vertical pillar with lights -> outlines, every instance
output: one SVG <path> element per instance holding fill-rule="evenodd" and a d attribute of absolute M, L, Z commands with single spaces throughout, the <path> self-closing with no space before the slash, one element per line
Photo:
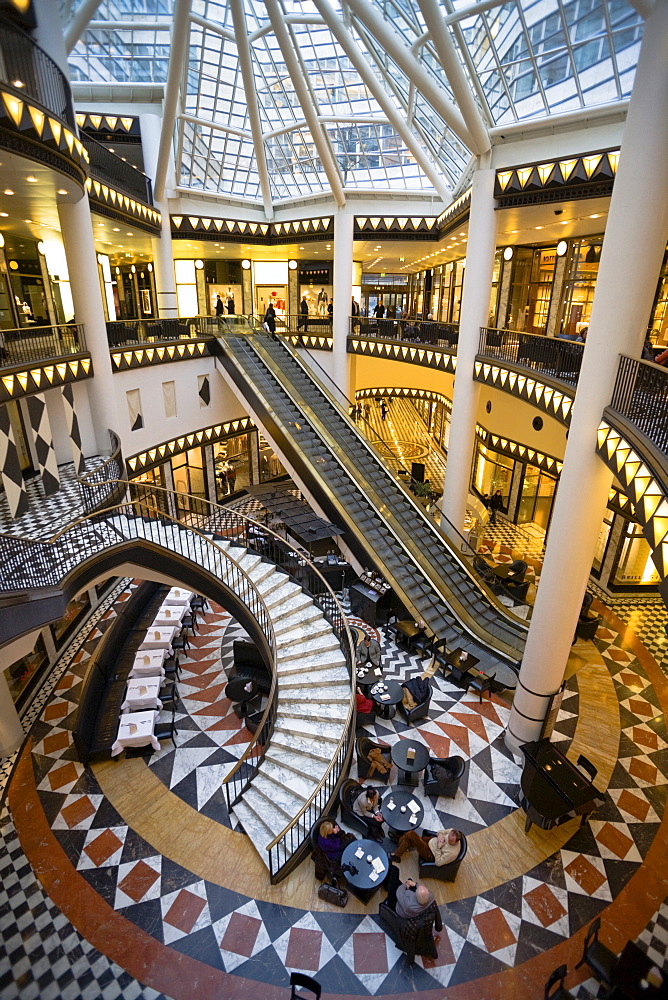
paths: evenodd
<path fill-rule="evenodd" d="M 540 738 L 551 697 L 561 686 L 613 477 L 595 451 L 598 429 L 604 408 L 610 404 L 620 353 L 640 357 L 665 248 L 668 225 L 668 117 L 656 114 L 657 108 L 668 106 L 668 64 L 664 56 L 668 42 L 668 4 L 656 3 L 647 20 L 625 126 L 619 164 L 611 199 L 589 327 L 568 440 L 537 595 L 506 737 L 507 745 L 516 752 L 522 743 Z"/>
<path fill-rule="evenodd" d="M 160 318 L 169 318 L 178 316 L 177 295 L 172 244 L 170 214 L 166 195 L 160 203 L 155 202 L 155 207 L 161 214 L 161 236 L 152 238 L 152 247 L 158 314 Z M 162 119 L 156 114 L 141 114 L 139 117 L 145 173 L 154 180 L 160 141 Z"/>
<path fill-rule="evenodd" d="M 481 327 L 487 324 L 494 263 L 496 228 L 494 189 L 495 172 L 491 169 L 478 169 L 473 177 L 464 282 L 460 319 L 452 413 L 442 508 L 445 517 L 459 532 L 463 529 L 471 475 L 480 385 L 473 380 L 475 358 L 478 351 Z"/>
<path fill-rule="evenodd" d="M 334 216 L 333 306 L 333 322 L 332 326 L 333 342 L 332 377 L 346 397 L 350 395 L 350 382 L 347 350 L 352 294 L 354 216 L 351 211 L 342 208 L 337 210 Z"/>
<path fill-rule="evenodd" d="M 121 434 L 121 430 L 113 382 L 113 372 L 105 319 L 88 195 L 85 191 L 79 202 L 59 202 L 58 209 L 76 322 L 84 325 L 86 342 L 93 362 L 94 382 L 92 390 L 89 395 L 97 447 L 100 454 L 108 453 L 110 448 L 109 429 Z"/>

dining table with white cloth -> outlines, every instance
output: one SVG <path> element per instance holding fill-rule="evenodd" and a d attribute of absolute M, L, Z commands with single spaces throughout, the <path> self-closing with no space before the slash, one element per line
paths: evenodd
<path fill-rule="evenodd" d="M 157 627 L 172 624 L 177 624 L 180 626 L 183 619 L 189 609 L 188 605 L 169 605 L 163 604 L 156 613 L 152 627 Z"/>
<path fill-rule="evenodd" d="M 126 714 L 120 717 L 117 738 L 111 749 L 111 756 L 116 756 L 127 747 L 135 747 L 151 745 L 156 751 L 160 751 L 160 744 L 154 733 L 154 726 L 159 714 L 157 711 L 152 710 Z"/>
<path fill-rule="evenodd" d="M 177 626 L 168 626 L 152 627 L 148 629 L 146 635 L 139 648 L 140 651 L 147 649 L 164 649 L 168 651 L 170 655 L 173 653 L 172 645 L 172 641 L 177 631 Z"/>
<path fill-rule="evenodd" d="M 121 707 L 122 712 L 132 712 L 147 709 L 162 709 L 162 702 L 159 697 L 161 682 L 161 677 L 140 677 L 128 680 L 125 697 Z"/>
<path fill-rule="evenodd" d="M 187 591 L 182 588 L 175 587 L 170 590 L 163 600 L 163 604 L 172 605 L 180 605 L 189 606 L 191 600 L 194 596 L 194 592 Z"/>
<path fill-rule="evenodd" d="M 164 662 L 167 655 L 167 648 L 159 649 L 144 650 L 136 653 L 131 670 L 129 674 L 129 678 L 158 676 L 165 678 Z"/>

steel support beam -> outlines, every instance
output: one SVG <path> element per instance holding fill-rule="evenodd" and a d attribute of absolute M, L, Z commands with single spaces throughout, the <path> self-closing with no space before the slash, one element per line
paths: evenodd
<path fill-rule="evenodd" d="M 348 58 L 359 74 L 362 81 L 374 98 L 422 170 L 446 205 L 451 201 L 451 192 L 442 175 L 397 109 L 393 100 L 380 83 L 359 46 L 327 0 L 314 0 L 315 5 Z"/>
<path fill-rule="evenodd" d="M 312 101 L 310 92 L 288 28 L 284 22 L 282 10 L 277 0 L 264 0 L 267 12 L 305 119 L 307 123 L 336 203 L 342 208 L 345 204 L 345 195 L 338 170 L 329 141 L 318 119 L 318 113 Z"/>
<path fill-rule="evenodd" d="M 173 28 L 171 38 L 171 49 L 163 109 L 163 118 L 154 185 L 154 195 L 157 201 L 163 201 L 170 151 L 172 144 L 180 89 L 189 40 L 189 30 L 190 0 L 175 0 Z"/>
<path fill-rule="evenodd" d="M 390 23 L 384 19 L 368 0 L 349 0 L 350 9 L 397 65 L 405 73 L 408 80 L 413 82 L 418 90 L 445 122 L 469 149 L 473 149 L 474 143 L 462 115 L 456 106 L 427 70 L 420 63 Z"/>
<path fill-rule="evenodd" d="M 243 5 L 243 0 L 230 0 L 230 6 L 236 39 L 238 57 L 243 83 L 259 178 L 265 212 L 268 222 L 273 218 L 273 208 L 270 181 L 266 157 L 252 61 L 252 57 Z"/>
<path fill-rule="evenodd" d="M 444 22 L 438 0 L 417 0 L 440 62 L 446 74 L 456 101 L 473 141 L 471 151 L 481 156 L 491 148 L 490 137 L 470 88 L 469 83 L 461 63 L 449 29 Z"/>

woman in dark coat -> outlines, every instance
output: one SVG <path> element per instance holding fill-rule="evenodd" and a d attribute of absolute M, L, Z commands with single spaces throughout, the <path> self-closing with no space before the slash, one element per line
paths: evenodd
<path fill-rule="evenodd" d="M 267 308 L 266 313 L 264 319 L 264 323 L 268 327 L 268 331 L 273 335 L 275 334 L 276 326 L 276 316 L 274 308 L 272 304 L 270 303 Z"/>
<path fill-rule="evenodd" d="M 503 498 L 501 493 L 498 489 L 492 496 L 489 502 L 490 516 L 490 522 L 492 525 L 496 524 L 496 519 L 497 511 L 503 511 L 504 507 Z"/>

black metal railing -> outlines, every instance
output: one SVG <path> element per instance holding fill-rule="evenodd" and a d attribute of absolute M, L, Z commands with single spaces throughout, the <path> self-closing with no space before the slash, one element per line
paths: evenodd
<path fill-rule="evenodd" d="M 0 330 L 0 367 L 6 367 L 46 360 L 82 353 L 87 351 L 83 325 L 71 323 L 51 326 L 30 326 L 14 329 Z"/>
<path fill-rule="evenodd" d="M 76 123 L 70 87 L 66 77 L 54 61 L 27 34 L 3 18 L 0 27 L 0 81 L 18 97 L 27 97 L 64 122 L 76 133 Z"/>
<path fill-rule="evenodd" d="M 664 454 L 668 453 L 668 370 L 653 363 L 621 355 L 610 407 L 629 421 Z"/>
<path fill-rule="evenodd" d="M 126 161 L 86 134 L 82 132 L 81 140 L 90 157 L 90 172 L 93 178 L 105 184 L 120 190 L 124 193 L 147 204 L 153 205 L 151 180 L 143 172 Z M 93 191 L 90 197 L 94 197 Z"/>
<path fill-rule="evenodd" d="M 317 316 L 304 316 L 300 313 L 276 316 L 276 332 L 285 336 L 306 335 L 332 338 L 332 316 L 321 317 Z M 265 316 L 258 314 L 251 318 L 257 323 L 261 325 Z"/>
<path fill-rule="evenodd" d="M 443 347 L 447 349 L 455 349 L 457 345 L 459 328 L 457 324 L 407 318 L 400 318 L 350 317 L 350 335 L 397 340 L 413 343 L 420 343 Z"/>
<path fill-rule="evenodd" d="M 572 386 L 577 385 L 585 344 L 555 338 L 501 329 L 482 327 L 480 334 L 479 354 L 488 357 L 512 363 L 529 370 L 536 371 Z"/>
<path fill-rule="evenodd" d="M 188 340 L 214 336 L 221 328 L 221 324 L 216 317 L 200 316 L 199 317 L 181 318 L 130 319 L 107 322 L 107 335 L 110 348 L 168 341 Z"/>
<path fill-rule="evenodd" d="M 126 487 L 118 482 L 123 480 L 125 472 L 120 439 L 113 430 L 109 429 L 111 452 L 109 457 L 97 467 L 77 477 L 77 481 L 83 512 L 87 515 L 121 501 Z"/>

